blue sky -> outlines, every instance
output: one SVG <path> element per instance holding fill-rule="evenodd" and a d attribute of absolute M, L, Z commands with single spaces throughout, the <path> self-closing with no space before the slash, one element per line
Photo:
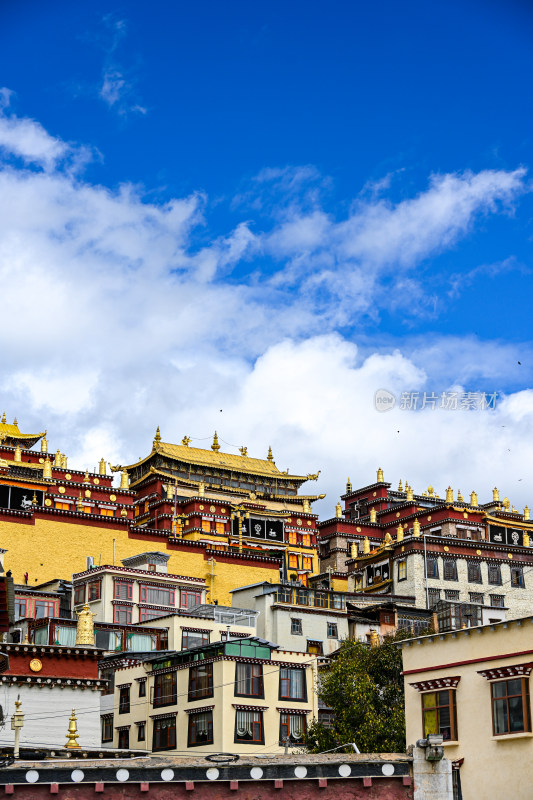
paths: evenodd
<path fill-rule="evenodd" d="M 4 288 L 3 362 L 0 367 L 7 412 L 29 427 L 49 426 L 56 446 L 89 463 L 104 454 L 126 461 L 145 453 L 158 423 L 165 438 L 176 441 L 188 432 L 200 445 L 216 426 L 229 450 L 244 443 L 258 456 L 270 444 L 278 448 L 281 468 L 312 472 L 323 466 L 322 486 L 331 507 L 347 475 L 365 483 L 379 461 L 396 481 L 409 465 L 413 482 L 472 481 L 482 497 L 496 479 L 511 480 L 521 502 L 527 502 L 528 436 L 533 430 L 533 350 L 528 304 L 532 281 L 532 113 L 533 9 L 525 2 L 228 3 L 43 3 L 24 1 L 0 3 L 0 238 L 0 274 Z M 497 412 L 375 412 L 374 391 L 444 391 L 500 392 Z"/>

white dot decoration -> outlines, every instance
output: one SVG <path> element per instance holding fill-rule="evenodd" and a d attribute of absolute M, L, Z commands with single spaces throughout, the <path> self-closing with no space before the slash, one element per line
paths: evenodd
<path fill-rule="evenodd" d="M 71 776 L 71 780 L 74 782 L 81 782 L 84 778 L 84 772 L 80 769 L 76 769 L 72 771 Z"/>
<path fill-rule="evenodd" d="M 255 767 L 250 770 L 250 775 L 254 780 L 258 780 L 262 778 L 263 774 L 263 770 L 259 767 Z"/>
<path fill-rule="evenodd" d="M 169 781 L 173 780 L 174 776 L 174 770 L 167 768 L 168 769 L 163 769 L 161 773 L 161 777 L 163 781 Z"/>
<path fill-rule="evenodd" d="M 294 771 L 295 776 L 298 778 L 305 778 L 307 774 L 307 768 L 303 766 L 297 766 Z"/>
<path fill-rule="evenodd" d="M 28 770 L 25 775 L 25 777 L 26 781 L 30 783 L 34 783 L 38 781 L 39 777 L 39 775 L 38 771 L 34 770 Z"/>
<path fill-rule="evenodd" d="M 116 779 L 120 782 L 124 782 L 128 780 L 129 778 L 129 771 L 126 769 L 118 769 L 116 773 Z"/>
<path fill-rule="evenodd" d="M 339 775 L 342 777 L 349 777 L 351 774 L 351 768 L 349 764 L 341 764 L 338 769 Z"/>
<path fill-rule="evenodd" d="M 217 780 L 219 776 L 219 770 L 216 768 L 209 768 L 206 772 L 206 777 L 210 780 Z"/>
<path fill-rule="evenodd" d="M 389 777 L 393 775 L 395 770 L 394 765 L 390 763 L 387 763 L 382 766 L 382 771 L 383 775 Z"/>

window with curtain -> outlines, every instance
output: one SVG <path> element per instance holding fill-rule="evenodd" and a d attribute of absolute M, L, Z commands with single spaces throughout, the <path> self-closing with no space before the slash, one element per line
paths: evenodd
<path fill-rule="evenodd" d="M 69 626 L 56 625 L 54 631 L 54 645 L 74 646 L 76 641 L 76 627 L 67 627 Z"/>
<path fill-rule="evenodd" d="M 176 747 L 176 716 L 163 719 L 155 719 L 153 727 L 153 751 L 159 751 L 172 749 Z"/>
<path fill-rule="evenodd" d="M 177 672 L 173 672 L 156 675 L 154 680 L 153 695 L 153 704 L 154 708 L 169 705 L 175 705 L 177 702 Z"/>
<path fill-rule="evenodd" d="M 26 599 L 15 599 L 15 621 L 26 617 L 26 611 L 27 603 Z"/>
<path fill-rule="evenodd" d="M 48 624 L 47 626 L 34 630 L 33 641 L 34 644 L 48 644 Z"/>
<path fill-rule="evenodd" d="M 442 734 L 444 741 L 457 740 L 457 729 L 455 697 L 456 693 L 452 688 L 447 690 L 425 693 L 422 696 L 422 704 L 424 731 L 424 738 L 431 734 Z"/>
<path fill-rule="evenodd" d="M 189 715 L 188 736 L 188 746 L 195 746 L 209 744 L 213 743 L 213 717 L 212 710 Z"/>
<path fill-rule="evenodd" d="M 213 664 L 203 664 L 189 668 L 189 677 L 188 700 L 191 701 L 212 696 L 213 694 Z"/>
<path fill-rule="evenodd" d="M 120 624 L 131 624 L 132 620 L 132 610 L 131 606 L 114 605 L 114 617 L 113 622 Z"/>
<path fill-rule="evenodd" d="M 101 598 L 101 580 L 96 580 L 88 582 L 88 594 L 87 598 L 89 602 L 97 600 Z"/>
<path fill-rule="evenodd" d="M 37 600 L 35 604 L 35 619 L 53 617 L 55 605 L 53 601 L 45 601 Z"/>
<path fill-rule="evenodd" d="M 147 621 L 154 619 L 167 615 L 167 611 L 160 609 L 152 609 L 140 607 L 139 612 L 139 618 L 140 622 Z"/>
<path fill-rule="evenodd" d="M 234 692 L 236 696 L 260 697 L 264 697 L 263 678 L 263 669 L 261 664 L 256 664 L 240 663 L 236 662 L 235 684 L 235 688 Z"/>
<path fill-rule="evenodd" d="M 74 589 L 74 604 L 79 604 L 85 602 L 85 583 L 77 585 Z"/>
<path fill-rule="evenodd" d="M 287 741 L 293 744 L 302 744 L 306 730 L 306 716 L 303 714 L 294 714 L 282 712 L 280 716 L 280 745 L 283 745 Z"/>
<path fill-rule="evenodd" d="M 129 633 L 127 636 L 127 649 L 131 651 L 151 651 L 156 649 L 156 636 L 151 634 Z"/>
<path fill-rule="evenodd" d="M 264 744 L 263 719 L 263 711 L 254 711 L 236 710 L 235 733 L 234 742 L 243 742 L 259 744 Z"/>
<path fill-rule="evenodd" d="M 102 630 L 95 628 L 95 637 L 96 647 L 106 650 L 117 651 L 121 650 L 122 640 L 121 633 L 116 631 Z"/>
<path fill-rule="evenodd" d="M 196 606 L 201 604 L 201 591 L 185 589 L 180 589 L 180 608 L 190 609 Z"/>
<path fill-rule="evenodd" d="M 303 700 L 307 699 L 306 695 L 305 672 L 302 668 L 280 668 L 280 676 L 279 699 Z"/>
<path fill-rule="evenodd" d="M 117 580 L 117 578 L 114 582 L 114 599 L 128 600 L 132 599 L 133 584 L 131 581 Z"/>
<path fill-rule="evenodd" d="M 156 587 L 140 584 L 140 601 L 159 605 L 174 606 L 175 598 L 174 589 L 166 587 Z"/>
<path fill-rule="evenodd" d="M 182 649 L 190 649 L 209 644 L 210 636 L 210 631 L 200 632 L 182 631 Z"/>

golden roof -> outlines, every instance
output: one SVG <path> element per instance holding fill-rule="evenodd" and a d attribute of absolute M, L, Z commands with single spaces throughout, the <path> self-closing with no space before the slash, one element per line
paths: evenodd
<path fill-rule="evenodd" d="M 10 439 L 16 439 L 24 441 L 33 440 L 34 443 L 44 436 L 46 432 L 35 434 L 24 434 L 20 432 L 16 418 L 12 424 L 8 424 L 4 414 L 0 422 L 0 444 L 3 440 Z"/>
<path fill-rule="evenodd" d="M 140 465 L 152 458 L 155 453 L 173 459 L 200 466 L 230 470 L 230 471 L 264 476 L 281 480 L 304 481 L 315 478 L 315 476 L 304 476 L 290 475 L 286 472 L 281 472 L 272 460 L 253 458 L 247 455 L 237 455 L 211 450 L 206 450 L 183 445 L 172 444 L 160 441 L 146 458 L 123 468 L 129 470 Z"/>

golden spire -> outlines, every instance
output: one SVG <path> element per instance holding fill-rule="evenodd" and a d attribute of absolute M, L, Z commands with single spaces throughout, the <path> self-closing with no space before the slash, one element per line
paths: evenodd
<path fill-rule="evenodd" d="M 384 482 L 384 480 L 383 471 L 381 467 L 377 469 L 377 483 Z"/>
<path fill-rule="evenodd" d="M 530 545 L 530 538 L 528 533 L 526 532 L 528 531 L 524 531 L 523 534 L 523 546 L 525 547 L 529 547 Z"/>
<path fill-rule="evenodd" d="M 400 479 L 397 492 L 403 492 L 403 488 L 401 479 Z"/>
<path fill-rule="evenodd" d="M 352 485 L 351 482 L 350 477 L 347 478 L 346 487 L 346 491 L 347 493 L 351 493 L 352 489 Z"/>
<path fill-rule="evenodd" d="M 31 644 L 30 640 L 29 639 L 29 632 L 27 628 L 26 630 L 23 641 L 22 640 L 21 644 Z"/>
<path fill-rule="evenodd" d="M 56 452 L 54 459 L 54 466 L 57 467 L 61 467 L 61 454 L 59 448 Z"/>
<path fill-rule="evenodd" d="M 336 518 L 342 518 L 342 508 L 340 502 L 337 502 L 336 507 Z"/>
<path fill-rule="evenodd" d="M 411 486 L 409 485 L 406 490 L 406 500 L 409 501 L 413 501 L 413 491 Z"/>
<path fill-rule="evenodd" d="M 212 446 L 211 444 L 211 449 L 217 453 L 220 449 L 220 445 L 219 445 L 217 432 L 215 430 Z"/>
<path fill-rule="evenodd" d="M 403 540 L 404 536 L 403 526 L 401 525 L 400 524 L 397 528 L 397 535 L 396 540 L 399 541 Z"/>
<path fill-rule="evenodd" d="M 52 476 L 52 467 L 51 462 L 49 457 L 47 455 L 47 457 L 44 462 L 43 469 L 43 478 L 51 478 Z"/>
<path fill-rule="evenodd" d="M 365 554 L 369 554 L 370 552 L 370 545 L 368 537 L 365 537 L 363 543 L 363 553 Z"/>
<path fill-rule="evenodd" d="M 309 513 L 311 512 L 311 508 L 310 503 L 308 498 L 303 498 L 303 503 L 302 501 L 303 508 L 303 512 L 305 513 Z"/>
<path fill-rule="evenodd" d="M 32 499 L 32 503 L 35 507 L 36 506 L 38 502 L 36 494 L 34 491 Z"/>
<path fill-rule="evenodd" d="M 478 506 L 478 502 L 477 493 L 474 491 L 471 492 L 470 500 L 470 504 L 473 508 Z"/>
<path fill-rule="evenodd" d="M 493 492 L 493 502 L 498 503 L 499 503 L 500 498 L 499 497 L 499 491 L 497 487 L 494 487 Z"/>
<path fill-rule="evenodd" d="M 22 461 L 22 457 L 20 445 L 19 447 L 18 443 L 15 448 L 14 457 L 14 462 L 20 462 Z"/>
<path fill-rule="evenodd" d="M 191 442 L 191 438 L 186 435 L 185 435 L 182 440 L 181 444 L 188 447 L 190 442 Z"/>
<path fill-rule="evenodd" d="M 156 449 L 159 445 L 161 441 L 161 437 L 160 430 L 159 426 L 157 426 L 156 433 L 153 442 L 153 448 Z"/>
<path fill-rule="evenodd" d="M 41 452 L 47 452 L 48 446 L 48 444 L 46 436 L 47 432 L 45 431 L 43 436 L 41 440 Z"/>
<path fill-rule="evenodd" d="M 274 460 L 271 446 L 269 446 L 267 457 L 267 459 L 269 462 L 273 462 Z"/>
<path fill-rule="evenodd" d="M 120 489 L 129 489 L 129 476 L 127 470 L 123 470 L 121 474 L 121 478 Z"/>
<path fill-rule="evenodd" d="M 77 719 L 75 715 L 75 709 L 72 709 L 72 714 L 69 720 L 68 732 L 66 733 L 67 742 L 64 747 L 67 749 L 78 749 L 81 747 L 76 740 L 80 737 L 77 731 Z"/>
<path fill-rule="evenodd" d="M 86 602 L 78 615 L 75 646 L 95 647 L 94 621 L 93 619 L 96 614 L 91 613 L 89 606 Z"/>
<path fill-rule="evenodd" d="M 458 490 L 457 499 L 458 502 L 464 502 L 464 499 L 462 495 L 461 490 Z"/>
<path fill-rule="evenodd" d="M 373 506 L 370 510 L 369 515 L 370 513 L 370 522 L 372 523 L 376 523 L 377 521 L 377 513 L 375 508 Z"/>
<path fill-rule="evenodd" d="M 524 520 L 530 520 L 530 510 L 528 506 L 526 505 L 524 509 Z"/>
<path fill-rule="evenodd" d="M 13 422 L 13 423 L 14 426 L 18 426 L 18 423 L 16 415 Z"/>
<path fill-rule="evenodd" d="M 247 446 L 243 446 L 239 448 L 239 452 L 240 452 L 242 456 L 248 456 Z"/>
<path fill-rule="evenodd" d="M 353 541 L 350 546 L 350 557 L 353 559 L 357 558 L 358 552 L 357 544 Z"/>
<path fill-rule="evenodd" d="M 415 537 L 419 537 L 421 533 L 420 528 L 420 523 L 419 521 L 416 517 L 413 523 L 413 536 Z"/>
<path fill-rule="evenodd" d="M 106 471 L 106 460 L 103 458 L 101 458 L 99 464 L 99 474 L 104 476 L 107 474 Z"/>
<path fill-rule="evenodd" d="M 453 496 L 453 489 L 449 485 L 446 491 L 446 503 L 448 504 L 452 504 L 454 499 Z"/>
<path fill-rule="evenodd" d="M 76 501 L 76 505 L 78 512 L 82 512 L 83 510 L 83 505 L 82 494 L 80 490 L 80 494 L 78 500 Z"/>
<path fill-rule="evenodd" d="M 6 416 L 5 412 L 3 412 L 2 419 L 3 420 L 1 420 L 3 424 L 6 424 Z"/>
<path fill-rule="evenodd" d="M 61 459 L 61 468 L 63 469 L 67 469 L 67 459 L 68 461 L 66 454 L 62 454 Z"/>

